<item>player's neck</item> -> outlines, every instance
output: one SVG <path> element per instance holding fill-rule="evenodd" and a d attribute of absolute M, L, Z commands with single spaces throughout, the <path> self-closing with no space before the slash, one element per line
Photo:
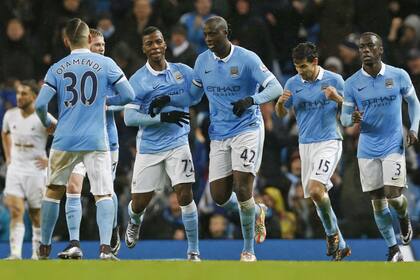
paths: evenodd
<path fill-rule="evenodd" d="M 314 74 L 311 78 L 310 82 L 312 82 L 316 80 L 318 76 L 320 71 L 320 67 L 317 65 L 315 70 L 314 73 Z"/>
<path fill-rule="evenodd" d="M 221 48 L 220 52 L 214 54 L 219 58 L 222 59 L 226 58 L 230 53 L 231 51 L 232 44 L 228 41 L 223 48 Z"/>
<path fill-rule="evenodd" d="M 148 61 L 152 69 L 156 71 L 162 71 L 166 69 L 167 68 L 167 64 L 165 59 L 161 59 L 163 60 L 155 61 L 150 60 Z"/>
<path fill-rule="evenodd" d="M 33 114 L 35 110 L 34 105 L 35 104 L 32 104 L 27 107 L 23 109 L 20 109 L 22 116 L 25 118 Z"/>
<path fill-rule="evenodd" d="M 382 67 L 382 65 L 381 61 L 379 61 L 372 64 L 363 64 L 363 68 L 370 76 L 375 77 L 377 76 L 380 71 Z"/>

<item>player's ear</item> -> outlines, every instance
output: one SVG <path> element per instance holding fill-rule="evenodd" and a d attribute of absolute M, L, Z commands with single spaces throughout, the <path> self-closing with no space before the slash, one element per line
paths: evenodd
<path fill-rule="evenodd" d="M 63 36 L 63 41 L 66 48 L 70 48 L 70 43 L 68 38 L 65 34 L 65 36 Z"/>
<path fill-rule="evenodd" d="M 89 32 L 88 37 L 88 44 L 90 45 L 92 41 L 92 36 Z"/>

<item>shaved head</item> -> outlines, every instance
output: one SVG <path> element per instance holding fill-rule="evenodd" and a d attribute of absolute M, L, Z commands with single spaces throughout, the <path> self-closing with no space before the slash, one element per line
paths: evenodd
<path fill-rule="evenodd" d="M 378 46 L 382 47 L 383 45 L 382 39 L 378 34 L 371 32 L 365 32 L 361 34 L 360 38 L 365 37 L 374 37 L 376 38 L 375 42 Z"/>
<path fill-rule="evenodd" d="M 228 32 L 228 26 L 227 21 L 222 17 L 218 16 L 214 16 L 206 20 L 205 25 L 208 25 L 212 27 L 212 29 L 219 30 L 223 30 L 227 32 Z"/>

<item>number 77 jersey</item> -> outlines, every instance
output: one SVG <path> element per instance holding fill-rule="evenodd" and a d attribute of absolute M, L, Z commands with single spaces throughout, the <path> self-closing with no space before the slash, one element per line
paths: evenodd
<path fill-rule="evenodd" d="M 56 92 L 59 112 L 58 121 L 52 146 L 53 149 L 65 151 L 104 151 L 109 150 L 109 146 L 108 135 L 106 129 L 106 114 L 105 107 L 107 95 L 113 88 L 115 84 L 126 79 L 122 71 L 112 59 L 98 54 L 92 53 L 87 49 L 79 49 L 71 51 L 73 52 L 49 68 L 45 79 L 45 85 L 49 86 Z"/>

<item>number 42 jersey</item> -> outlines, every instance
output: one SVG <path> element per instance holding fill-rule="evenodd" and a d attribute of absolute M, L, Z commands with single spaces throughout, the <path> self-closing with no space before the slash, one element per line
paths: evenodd
<path fill-rule="evenodd" d="M 65 151 L 92 151 L 97 150 L 102 151 L 109 150 L 109 144 L 106 126 L 106 112 L 105 108 L 107 96 L 114 85 L 126 79 L 122 71 L 113 60 L 102 55 L 93 53 L 86 49 L 76 49 L 63 59 L 51 66 L 46 75 L 45 80 L 45 84 L 50 87 L 56 92 L 59 112 L 58 121 L 52 146 L 53 149 Z"/>

